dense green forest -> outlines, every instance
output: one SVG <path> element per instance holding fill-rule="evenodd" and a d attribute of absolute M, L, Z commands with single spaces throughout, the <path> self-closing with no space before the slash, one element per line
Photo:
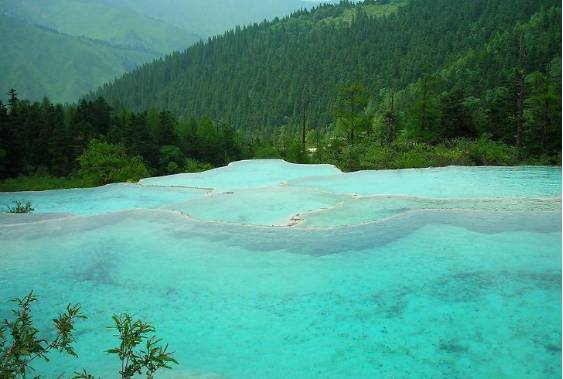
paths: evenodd
<path fill-rule="evenodd" d="M 22 100 L 11 90 L 9 104 L 0 106 L 0 179 L 5 179 L 0 190 L 37 189 L 66 186 L 82 186 L 137 179 L 144 176 L 196 171 L 247 158 L 280 158 L 299 163 L 332 163 L 345 170 L 466 165 L 561 164 L 561 5 L 551 0 L 532 1 L 524 0 L 424 1 L 413 0 L 322 5 L 311 11 L 302 10 L 288 18 L 237 29 L 139 69 L 72 106 Z"/>
<path fill-rule="evenodd" d="M 10 91 L 10 99 L 7 105 L 0 104 L 0 179 L 13 178 L 20 176 L 32 176 L 32 181 L 23 180 L 25 189 L 39 189 L 72 186 L 90 186 L 119 181 L 135 180 L 149 176 L 201 170 L 253 155 L 236 130 L 230 126 L 217 123 L 206 118 L 199 120 L 192 119 L 181 123 L 169 112 L 152 109 L 146 112 L 133 113 L 121 108 L 112 108 L 101 98 L 91 101 L 82 101 L 75 105 L 54 104 L 46 98 L 41 103 L 18 99 L 16 91 Z M 15 182 L 15 189 L 20 189 L 17 181 L 0 188 L 9 190 Z"/>
<path fill-rule="evenodd" d="M 464 111 L 458 94 L 446 96 L 434 107 L 442 116 L 438 125 L 424 130 L 423 111 L 418 110 L 422 128 L 413 129 L 419 134 L 398 136 L 397 119 L 392 106 L 381 121 L 367 114 L 368 100 L 365 89 L 355 82 L 339 90 L 335 120 L 336 127 L 332 130 L 308 129 L 306 116 L 299 132 L 293 132 L 283 126 L 278 132 L 266 134 L 234 127 L 221 121 L 208 118 L 177 119 L 171 112 L 151 108 L 147 111 L 132 112 L 122 107 L 112 107 L 102 98 L 81 101 L 76 105 L 54 104 L 46 98 L 41 103 L 19 99 L 15 90 L 10 90 L 10 101 L 6 106 L 0 102 L 0 191 L 29 190 L 94 186 L 115 182 L 136 181 L 144 177 L 206 170 L 238 160 L 254 158 L 282 158 L 294 163 L 332 163 L 345 170 L 373 168 L 399 168 L 458 165 L 560 164 L 560 150 L 548 155 L 545 151 L 561 144 L 552 129 L 544 129 L 546 117 L 559 118 L 558 103 L 552 102 L 558 95 L 541 93 L 528 97 L 523 104 L 523 130 L 537 132 L 537 136 L 523 139 L 522 146 L 509 145 L 486 133 L 475 139 L 470 129 L 470 115 Z M 532 89 L 546 78 L 537 73 L 528 76 L 525 82 Z M 417 109 L 424 106 L 424 96 L 417 100 Z M 382 124 L 380 129 L 371 128 L 376 123 Z"/>
<path fill-rule="evenodd" d="M 382 1 L 319 6 L 311 11 L 298 11 L 290 17 L 231 31 L 125 75 L 94 94 L 138 111 L 153 106 L 170 111 L 180 117 L 211 117 L 260 135 L 274 135 L 285 129 L 297 134 L 305 117 L 308 128 L 323 131 L 339 129 L 334 117 L 338 110 L 338 93 L 342 87 L 356 81 L 365 90 L 366 103 L 359 112 L 370 120 L 361 128 L 368 134 L 385 134 L 391 111 L 393 135 L 381 138 L 389 143 L 399 137 L 429 143 L 437 143 L 460 137 L 475 138 L 485 135 L 493 140 L 520 147 L 520 155 L 556 154 L 559 150 L 560 109 L 559 105 L 561 62 L 561 3 L 555 0 L 432 0 L 411 0 L 407 2 Z M 544 110 L 536 109 L 543 100 Z"/>

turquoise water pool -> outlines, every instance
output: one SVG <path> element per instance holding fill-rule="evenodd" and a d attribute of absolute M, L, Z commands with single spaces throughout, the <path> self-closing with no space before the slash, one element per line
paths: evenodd
<path fill-rule="evenodd" d="M 35 308 L 37 321 L 44 325 L 69 302 L 80 302 L 89 319 L 78 324 L 78 360 L 54 356 L 51 364 L 35 366 L 49 377 L 62 373 L 67 377 L 83 366 L 102 378 L 115 377 L 119 364 L 102 352 L 115 344 L 109 326 L 113 312 L 130 312 L 157 325 L 157 334 L 170 344 L 181 364 L 160 378 L 561 378 L 561 169 L 555 168 L 457 168 L 372 172 L 344 174 L 329 166 L 295 166 L 279 161 L 247 161 L 218 171 L 146 180 L 139 185 L 115 186 L 110 197 L 102 189 L 49 192 L 20 194 L 16 195 L 42 205 L 34 215 L 0 215 L 1 264 L 0 269 L 0 298 L 20 297 L 33 288 L 41 299 Z M 8 316 L 8 304 L 1 302 L 0 316 Z M 8 202 L 15 194 L 0 194 L 0 202 Z"/>

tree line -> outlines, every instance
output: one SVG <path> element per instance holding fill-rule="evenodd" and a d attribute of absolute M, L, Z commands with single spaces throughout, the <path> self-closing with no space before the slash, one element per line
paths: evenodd
<path fill-rule="evenodd" d="M 506 165 L 524 163 L 561 164 L 561 59 L 554 59 L 545 72 L 524 73 L 514 69 L 509 81 L 489 93 L 485 103 L 465 95 L 462 87 L 440 92 L 440 76 L 426 75 L 406 90 L 385 89 L 381 96 L 383 101 L 376 103 L 366 87 L 359 83 L 351 83 L 340 88 L 335 99 L 335 109 L 331 123 L 323 129 L 310 124 L 315 114 L 305 105 L 300 123 L 273 129 L 256 130 L 236 128 L 225 122 L 208 118 L 179 119 L 170 112 L 153 108 L 140 112 L 130 111 L 118 104 L 111 106 L 101 97 L 94 100 L 84 100 L 72 105 L 53 104 L 47 99 L 37 103 L 19 99 L 15 90 L 10 90 L 8 105 L 0 104 L 0 179 L 22 177 L 71 177 L 80 179 L 67 185 L 88 186 L 124 181 L 136 181 L 142 177 L 199 171 L 227 164 L 240 159 L 261 158 L 281 158 L 298 163 L 332 163 L 346 170 L 487 164 Z M 28 184 L 16 189 L 38 189 Z"/>
<path fill-rule="evenodd" d="M 46 175 L 64 177 L 81 173 L 94 179 L 94 184 L 104 184 L 108 182 L 138 178 L 142 176 L 172 174 L 186 171 L 194 171 L 220 165 L 251 156 L 249 145 L 238 130 L 227 124 L 207 118 L 180 121 L 169 112 L 152 109 L 142 112 L 131 112 L 122 107 L 112 107 L 102 98 L 81 101 L 73 105 L 54 104 L 46 98 L 40 103 L 19 99 L 15 90 L 10 90 L 8 105 L 0 104 L 0 180 L 20 176 Z M 106 172 L 95 177 L 95 169 L 104 163 L 123 168 L 128 167 L 128 172 L 120 173 L 117 178 Z"/>

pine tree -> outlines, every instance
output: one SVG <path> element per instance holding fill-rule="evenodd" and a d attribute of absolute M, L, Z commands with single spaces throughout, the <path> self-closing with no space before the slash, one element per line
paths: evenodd
<path fill-rule="evenodd" d="M 337 112 L 337 116 L 346 124 L 348 131 L 348 140 L 352 145 L 355 141 L 355 138 L 360 129 L 366 129 L 366 120 L 362 113 L 367 105 L 368 101 L 367 92 L 364 86 L 358 83 L 354 83 L 347 86 L 342 87 L 340 91 L 339 106 Z"/>
<path fill-rule="evenodd" d="M 440 111 L 441 117 L 441 138 L 452 139 L 462 137 L 469 138 L 476 137 L 476 133 L 471 116 L 464 103 L 465 99 L 464 92 L 460 89 L 456 89 L 441 98 L 441 107 Z"/>
<path fill-rule="evenodd" d="M 409 113 L 411 121 L 410 129 L 410 133 L 413 137 L 429 142 L 434 142 L 438 140 L 441 133 L 440 126 L 440 118 L 439 99 L 437 93 L 437 78 L 425 74 L 418 83 L 416 94 L 416 98 Z"/>

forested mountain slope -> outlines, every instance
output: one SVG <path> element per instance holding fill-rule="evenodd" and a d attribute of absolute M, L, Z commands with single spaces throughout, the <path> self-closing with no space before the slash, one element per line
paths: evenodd
<path fill-rule="evenodd" d="M 156 58 L 156 53 L 124 47 L 118 47 L 98 41 L 85 38 L 69 36 L 16 19 L 0 15 L 0 45 L 2 49 L 0 56 L 0 86 L 4 92 L 11 88 L 18 88 L 19 93 L 31 99 L 40 99 L 45 96 L 57 101 L 74 101 L 80 94 L 88 92 L 100 84 L 136 67 L 141 62 L 146 62 Z"/>
<path fill-rule="evenodd" d="M 311 11 L 300 11 L 287 18 L 232 31 L 152 64 L 146 65 L 101 89 L 96 94 L 138 110 L 154 106 L 170 110 L 181 116 L 209 116 L 246 128 L 267 128 L 298 124 L 302 118 L 303 108 L 307 103 L 309 124 L 313 127 L 324 127 L 335 119 L 338 89 L 345 84 L 356 81 L 368 89 L 371 110 L 379 110 L 388 103 L 389 91 L 393 92 L 395 107 L 402 113 L 415 106 L 418 91 L 423 87 L 436 96 L 455 90 L 462 91 L 462 99 L 470 99 L 472 111 L 507 121 L 502 109 L 490 109 L 494 105 L 507 100 L 503 93 L 510 90 L 516 70 L 524 76 L 535 71 L 547 73 L 561 61 L 561 3 L 555 0 L 411 0 L 407 3 L 386 2 L 345 3 L 321 6 Z M 482 132 L 492 127 L 491 120 L 480 120 Z"/>

